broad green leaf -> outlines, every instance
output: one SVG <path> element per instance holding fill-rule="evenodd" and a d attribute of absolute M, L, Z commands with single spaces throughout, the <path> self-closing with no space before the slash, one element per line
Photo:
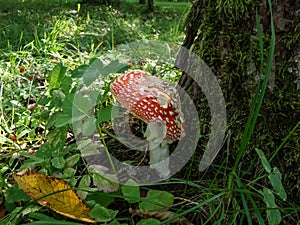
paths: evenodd
<path fill-rule="evenodd" d="M 138 222 L 137 225 L 157 225 L 162 224 L 159 220 L 151 218 L 147 219 L 144 219 Z"/>
<path fill-rule="evenodd" d="M 90 65 L 83 64 L 85 65 L 81 65 L 79 66 L 73 71 L 71 73 L 72 78 L 79 78 L 83 77 L 84 74 L 89 66 Z"/>
<path fill-rule="evenodd" d="M 109 225 L 122 225 L 117 221 L 119 220 L 115 219 L 108 224 Z"/>
<path fill-rule="evenodd" d="M 74 95 L 72 94 L 69 95 L 68 94 L 64 100 L 62 107 L 63 112 L 67 114 L 72 115 L 73 105 L 74 99 Z"/>
<path fill-rule="evenodd" d="M 270 164 L 265 156 L 265 153 L 264 155 L 263 151 L 260 150 L 256 148 L 255 149 L 259 157 L 260 158 L 263 165 L 265 169 L 268 173 L 271 173 L 271 168 Z"/>
<path fill-rule="evenodd" d="M 53 157 L 51 161 L 52 165 L 56 168 L 61 169 L 64 167 L 65 163 L 65 161 L 63 157 Z"/>
<path fill-rule="evenodd" d="M 17 185 L 16 184 L 12 186 L 5 192 L 5 198 L 8 203 L 11 203 L 25 201 L 31 200 L 30 199 L 23 190 L 19 189 Z"/>
<path fill-rule="evenodd" d="M 282 176 L 278 168 L 276 167 L 275 167 L 272 172 L 268 177 L 273 188 L 276 193 L 281 199 L 285 201 L 287 199 L 287 195 L 282 184 L 281 180 Z"/>
<path fill-rule="evenodd" d="M 88 94 L 89 96 L 89 98 L 91 102 L 96 104 L 97 102 L 98 104 L 98 100 L 103 98 L 102 97 L 100 94 L 99 90 L 90 90 Z"/>
<path fill-rule="evenodd" d="M 70 76 L 65 76 L 60 86 L 60 90 L 66 95 L 68 95 L 72 86 L 73 80 Z"/>
<path fill-rule="evenodd" d="M 54 112 L 49 118 L 46 124 L 45 129 L 48 129 L 55 125 L 55 123 L 61 115 L 60 116 L 61 112 Z M 50 112 L 49 113 L 50 115 Z"/>
<path fill-rule="evenodd" d="M 92 143 L 85 146 L 81 147 L 78 147 L 79 150 L 80 148 L 82 156 L 94 155 L 98 154 L 98 146 L 95 144 Z"/>
<path fill-rule="evenodd" d="M 79 140 L 77 141 L 77 145 L 78 149 L 82 149 L 90 145 L 92 142 L 90 139 L 85 139 L 87 140 Z"/>
<path fill-rule="evenodd" d="M 50 92 L 50 93 L 52 97 L 52 103 L 53 103 L 55 107 L 60 108 L 62 106 L 64 98 L 65 98 L 65 94 L 60 90 L 56 89 L 52 89 Z"/>
<path fill-rule="evenodd" d="M 82 114 L 87 115 L 89 111 L 93 108 L 94 105 L 87 96 L 86 98 L 79 93 L 75 95 L 71 94 L 66 97 L 63 103 L 62 108 L 63 112 L 64 112 L 73 116 L 77 114 L 82 115 Z"/>
<path fill-rule="evenodd" d="M 98 204 L 90 211 L 90 216 L 99 222 L 106 222 L 110 221 L 114 219 L 118 212 L 118 210 L 114 210 L 108 209 Z"/>
<path fill-rule="evenodd" d="M 84 84 L 88 86 L 96 80 L 99 76 L 103 70 L 104 66 L 101 60 L 99 59 L 93 59 L 89 65 L 89 67 L 85 70 L 84 74 L 83 79 Z"/>
<path fill-rule="evenodd" d="M 72 123 L 73 120 L 72 115 L 59 112 L 56 116 L 54 124 L 56 128 L 60 128 Z"/>
<path fill-rule="evenodd" d="M 99 204 L 105 207 L 106 207 L 113 202 L 114 202 L 115 198 L 114 195 L 110 195 L 110 193 L 98 191 L 94 191 L 96 192 L 89 193 L 86 198 L 85 201 L 89 206 L 93 206 L 97 204 Z"/>
<path fill-rule="evenodd" d="M 123 64 L 118 61 L 120 60 L 115 60 L 111 62 L 106 66 L 105 66 L 101 72 L 101 73 L 102 76 L 106 76 L 112 73 L 117 73 L 122 72 L 128 69 L 130 67 L 126 64 Z"/>
<path fill-rule="evenodd" d="M 95 133 L 96 129 L 96 123 L 95 125 L 96 119 L 92 117 L 89 117 L 89 118 L 85 120 L 82 126 L 82 134 L 86 136 L 89 136 Z"/>
<path fill-rule="evenodd" d="M 75 154 L 73 155 L 72 155 L 66 159 L 65 167 L 71 167 L 75 166 L 75 165 L 79 160 L 81 156 L 79 155 L 81 154 Z"/>
<path fill-rule="evenodd" d="M 43 105 L 44 106 L 50 102 L 52 98 L 51 97 L 47 97 L 43 96 L 38 100 L 38 105 Z"/>
<path fill-rule="evenodd" d="M 76 170 L 77 169 L 71 168 L 66 168 L 65 170 L 64 168 L 63 175 L 61 178 L 65 179 L 66 178 L 73 178 L 75 176 Z"/>
<path fill-rule="evenodd" d="M 55 150 L 58 149 L 60 150 L 64 148 L 63 147 L 66 141 L 67 137 L 67 132 L 69 131 L 69 127 L 68 126 L 64 126 L 64 127 L 57 128 L 52 130 L 48 133 L 48 142 L 50 142 L 52 146 Z M 52 153 L 54 151 L 52 148 Z M 57 156 L 56 154 L 55 156 Z"/>
<path fill-rule="evenodd" d="M 93 182 L 97 187 L 98 190 L 106 192 L 113 192 L 118 190 L 119 188 L 119 184 L 112 181 L 107 178 L 108 176 L 107 174 L 105 177 L 101 175 L 98 173 L 94 173 L 93 176 Z"/>
<path fill-rule="evenodd" d="M 89 188 L 91 183 L 91 179 L 89 175 L 84 175 L 80 180 L 78 187 L 80 189 L 87 189 Z M 85 199 L 88 193 L 89 192 L 78 190 L 77 193 L 79 196 L 80 197 L 83 199 Z"/>
<path fill-rule="evenodd" d="M 134 180 L 129 179 L 125 184 L 121 186 L 121 191 L 124 196 L 124 198 L 127 202 L 131 203 L 135 203 L 140 201 L 140 191 L 139 187 L 136 182 L 132 181 Z"/>
<path fill-rule="evenodd" d="M 48 89 L 49 91 L 54 88 L 58 88 L 60 85 L 65 75 L 66 71 L 67 68 L 62 65 L 62 63 L 59 63 L 54 67 L 49 76 L 49 85 Z"/>
<path fill-rule="evenodd" d="M 278 225 L 281 221 L 281 216 L 280 209 L 279 211 L 277 204 L 276 206 L 275 199 L 273 194 L 270 189 L 264 188 L 263 191 L 264 200 L 268 209 L 266 211 L 268 220 L 270 225 Z"/>
<path fill-rule="evenodd" d="M 100 109 L 97 113 L 97 122 L 100 123 L 104 122 L 109 121 L 113 118 L 117 116 L 115 115 L 118 115 L 118 111 L 117 108 L 116 108 L 111 105 L 106 107 L 102 109 Z"/>
<path fill-rule="evenodd" d="M 71 106 L 72 110 L 72 116 L 76 118 L 79 117 L 83 116 L 87 116 L 89 115 L 89 111 L 96 105 L 92 103 L 89 98 L 80 94 L 76 94 L 74 97 L 73 102 L 68 102 L 70 108 Z"/>
<path fill-rule="evenodd" d="M 142 201 L 139 206 L 139 208 L 143 211 L 157 210 L 168 207 L 169 206 L 173 204 L 174 200 L 174 196 L 170 193 L 166 191 L 152 190 L 150 190 L 147 194 L 146 198 L 142 199 Z"/>
<path fill-rule="evenodd" d="M 51 151 L 52 147 L 50 142 L 47 142 L 43 143 L 34 155 L 34 157 L 40 158 L 42 159 L 46 158 L 50 158 L 52 155 Z"/>

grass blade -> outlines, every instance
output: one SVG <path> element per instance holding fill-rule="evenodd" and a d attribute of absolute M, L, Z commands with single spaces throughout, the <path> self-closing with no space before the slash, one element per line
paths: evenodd
<path fill-rule="evenodd" d="M 259 114 L 265 94 L 269 79 L 271 74 L 271 70 L 274 57 L 275 45 L 275 32 L 272 13 L 272 5 L 270 0 L 268 0 L 270 10 L 271 24 L 271 40 L 269 53 L 268 60 L 265 70 L 265 75 L 262 84 L 258 83 L 258 87 L 259 87 L 256 91 L 256 93 L 251 105 L 250 112 L 246 125 L 239 149 L 238 148 L 238 153 L 233 169 L 234 172 L 237 168 L 241 159 L 244 154 L 253 133 L 257 118 Z M 261 59 L 260 72 L 264 72 L 263 57 L 263 50 L 262 39 L 263 35 L 259 21 L 258 14 L 256 14 L 256 23 L 258 31 L 259 42 L 261 55 Z"/>

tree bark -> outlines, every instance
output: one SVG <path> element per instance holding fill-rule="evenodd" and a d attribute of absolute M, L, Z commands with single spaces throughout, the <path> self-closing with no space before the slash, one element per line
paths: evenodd
<path fill-rule="evenodd" d="M 232 148 L 237 149 L 249 114 L 249 105 L 255 93 L 255 87 L 260 75 L 260 53 L 257 34 L 256 21 L 256 10 L 258 10 L 259 21 L 262 26 L 264 37 L 264 44 L 265 52 L 269 52 L 270 40 L 270 9 L 266 1 L 260 0 L 254 0 L 239 4 L 235 2 L 231 5 L 230 1 L 211 1 L 195 0 L 188 14 L 185 25 L 186 36 L 183 42 L 182 46 L 196 53 L 210 68 L 219 81 L 227 104 L 228 125 L 231 133 L 236 135 L 232 141 Z M 249 150 L 253 151 L 255 146 L 262 148 L 270 154 L 282 143 L 282 139 L 292 130 L 296 122 L 300 120 L 299 92 L 300 86 L 300 67 L 299 63 L 300 55 L 300 0 L 278 0 L 273 2 L 272 10 L 273 14 L 276 36 L 275 56 L 273 64 L 273 69 L 264 102 L 255 129 L 255 133 L 249 145 Z M 300 158 L 296 151 L 300 146 L 299 142 L 290 140 L 289 144 L 292 148 L 284 153 L 280 152 L 277 158 L 277 166 L 283 168 L 286 172 L 284 178 L 289 186 L 290 193 L 299 193 L 300 180 L 296 178 L 300 176 L 300 169 L 296 169 L 291 165 L 298 165 Z M 185 89 L 190 91 L 192 98 L 196 103 L 200 111 L 209 118 L 209 110 L 201 103 L 205 97 L 202 93 L 201 88 L 184 72 L 178 84 Z M 180 52 L 177 58 L 177 65 L 189 65 L 189 60 Z M 244 158 L 251 163 L 252 155 Z M 264 54 L 264 62 L 267 62 L 268 55 Z M 296 135 L 300 136 L 300 130 Z"/>

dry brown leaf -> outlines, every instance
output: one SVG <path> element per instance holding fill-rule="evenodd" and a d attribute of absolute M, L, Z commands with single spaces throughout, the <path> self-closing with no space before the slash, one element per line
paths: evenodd
<path fill-rule="evenodd" d="M 90 223 L 95 223 L 96 221 L 92 219 L 89 215 L 90 210 L 83 202 L 78 196 L 74 190 L 65 190 L 72 188 L 69 184 L 62 179 L 54 177 L 47 176 L 41 173 L 30 173 L 32 174 L 17 175 L 13 175 L 14 178 L 18 185 L 31 199 L 36 200 L 40 204 L 53 210 L 60 214 L 73 219 L 79 220 Z"/>

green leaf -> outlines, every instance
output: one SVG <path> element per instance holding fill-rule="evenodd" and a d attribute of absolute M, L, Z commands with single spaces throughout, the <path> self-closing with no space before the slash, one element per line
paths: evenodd
<path fill-rule="evenodd" d="M 110 221 L 114 219 L 118 212 L 118 210 L 114 210 L 108 209 L 98 204 L 90 211 L 90 216 L 99 222 L 106 222 Z"/>
<path fill-rule="evenodd" d="M 25 193 L 23 190 L 19 189 L 17 185 L 16 184 L 12 186 L 5 192 L 5 198 L 8 203 L 11 203 L 25 201 L 29 201 L 30 199 Z"/>
<path fill-rule="evenodd" d="M 105 177 L 101 175 L 98 173 L 94 173 L 93 176 L 93 181 L 94 185 L 96 185 L 98 190 L 99 190 L 107 192 L 113 192 L 118 190 L 119 188 L 119 184 L 112 181 L 107 178 L 108 176 L 107 174 Z"/>
<path fill-rule="evenodd" d="M 72 115 L 73 105 L 74 98 L 74 94 L 69 94 L 69 96 L 68 94 L 64 100 L 62 107 L 63 112 L 67 114 Z"/>
<path fill-rule="evenodd" d="M 73 80 L 70 76 L 65 76 L 60 86 L 60 90 L 66 95 L 68 95 L 72 86 Z"/>
<path fill-rule="evenodd" d="M 264 155 L 263 151 L 260 150 L 256 148 L 255 149 L 259 157 L 260 158 L 263 165 L 265 169 L 268 173 L 271 173 L 271 168 L 270 164 L 265 156 L 265 153 Z"/>
<path fill-rule="evenodd" d="M 86 136 L 90 136 L 90 135 L 94 134 L 94 133 L 96 130 L 96 119 L 91 117 L 89 117 L 89 118 L 85 120 L 82 126 L 82 134 Z"/>
<path fill-rule="evenodd" d="M 8 169 L 9 171 L 9 166 L 8 165 L 4 163 L 0 163 L 0 174 L 2 174 L 6 172 Z"/>
<path fill-rule="evenodd" d="M 108 224 L 109 225 L 122 225 L 117 221 L 119 220 L 115 219 Z"/>
<path fill-rule="evenodd" d="M 50 142 L 46 142 L 44 143 L 43 143 L 34 155 L 34 157 L 41 158 L 39 159 L 50 158 L 52 155 L 52 151 L 51 153 L 52 147 Z"/>
<path fill-rule="evenodd" d="M 92 59 L 90 63 L 88 68 L 86 69 L 84 73 L 83 80 L 84 84 L 88 86 L 96 80 L 99 76 L 103 70 L 104 66 L 101 60 L 99 59 Z"/>
<path fill-rule="evenodd" d="M 43 105 L 44 106 L 48 104 L 51 100 L 53 98 L 43 96 L 42 95 L 40 99 L 38 99 L 38 105 Z"/>
<path fill-rule="evenodd" d="M 76 118 L 82 118 L 82 116 L 87 116 L 89 115 L 89 111 L 92 110 L 95 105 L 95 104 L 92 103 L 88 97 L 83 96 L 80 94 L 76 94 L 74 97 L 73 102 L 69 102 L 68 104 L 69 110 L 71 110 L 74 122 L 75 121 L 77 121 Z"/>
<path fill-rule="evenodd" d="M 102 95 L 101 97 L 99 90 L 90 90 L 88 94 L 89 96 L 90 101 L 96 105 L 100 98 L 101 99 L 102 99 Z"/>
<path fill-rule="evenodd" d="M 117 111 L 119 110 L 111 105 L 106 107 L 102 109 L 100 109 L 97 113 L 97 123 L 100 123 L 109 121 L 113 118 L 117 116 L 119 112 Z"/>
<path fill-rule="evenodd" d="M 55 127 L 60 128 L 72 123 L 73 120 L 72 115 L 63 113 L 61 112 L 57 112 L 59 113 L 54 116 L 56 116 L 55 119 L 54 123 Z"/>
<path fill-rule="evenodd" d="M 67 68 L 62 65 L 64 64 L 60 63 L 54 67 L 49 76 L 49 84 L 48 89 L 49 91 L 54 88 L 58 88 L 60 85 L 65 75 L 66 71 Z"/>
<path fill-rule="evenodd" d="M 76 171 L 76 169 L 72 168 L 66 168 L 65 170 L 64 168 L 63 175 L 61 178 L 74 178 Z"/>
<path fill-rule="evenodd" d="M 264 200 L 268 209 L 266 211 L 268 220 L 270 225 L 278 225 L 281 221 L 281 214 L 279 210 L 277 205 L 275 203 L 275 199 L 273 194 L 270 189 L 264 188 L 263 192 Z"/>
<path fill-rule="evenodd" d="M 129 68 L 130 67 L 126 64 L 120 63 L 119 60 L 115 60 L 111 62 L 106 66 L 105 66 L 101 72 L 101 75 L 106 76 L 112 73 L 118 73 L 123 72 Z"/>
<path fill-rule="evenodd" d="M 89 65 L 84 64 L 79 66 L 75 69 L 75 70 L 71 72 L 71 77 L 74 78 L 79 78 L 83 77 L 84 74 L 89 66 Z"/>
<path fill-rule="evenodd" d="M 142 199 L 142 201 L 139 206 L 139 208 L 143 211 L 157 210 L 168 207 L 169 206 L 173 204 L 174 200 L 174 196 L 170 193 L 166 191 L 152 190 L 150 190 L 147 194 L 146 198 Z"/>
<path fill-rule="evenodd" d="M 65 161 L 63 157 L 53 157 L 51 161 L 53 167 L 54 166 L 56 168 L 60 169 L 64 168 L 65 162 Z"/>
<path fill-rule="evenodd" d="M 287 199 L 287 195 L 282 184 L 281 180 L 282 176 L 278 168 L 275 167 L 273 170 L 273 171 L 268 177 L 273 188 L 276 193 L 281 199 L 285 201 Z"/>
<path fill-rule="evenodd" d="M 46 130 L 54 126 L 55 124 L 55 123 L 61 115 L 60 116 L 61 112 L 54 112 L 49 118 L 46 124 L 45 128 Z M 50 112 L 49 113 L 50 115 Z"/>
<path fill-rule="evenodd" d="M 48 142 L 51 143 L 51 146 L 56 149 L 62 149 L 65 143 L 67 138 L 67 134 L 69 130 L 69 128 L 68 126 L 64 126 L 64 127 L 57 128 L 52 130 L 48 133 Z"/>
<path fill-rule="evenodd" d="M 98 204 L 102 205 L 102 206 L 106 207 L 113 202 L 114 202 L 115 198 L 114 195 L 110 195 L 112 194 L 105 192 L 97 191 L 88 194 L 86 200 L 85 198 L 85 202 L 91 206 Z"/>
<path fill-rule="evenodd" d="M 65 167 L 68 168 L 66 167 L 71 167 L 75 166 L 75 165 L 79 160 L 81 156 L 79 155 L 81 154 L 74 154 L 67 158 L 66 159 Z"/>
<path fill-rule="evenodd" d="M 124 196 L 124 199 L 130 203 L 135 203 L 140 201 L 140 191 L 139 187 L 136 182 L 132 181 L 134 180 L 129 179 L 125 184 L 121 186 L 121 191 Z"/>
<path fill-rule="evenodd" d="M 155 225 L 162 224 L 159 220 L 151 218 L 149 219 L 144 219 L 138 222 L 137 225 Z"/>
<path fill-rule="evenodd" d="M 58 107 L 56 108 L 60 108 L 62 106 L 64 98 L 65 98 L 65 94 L 60 90 L 56 89 L 52 89 L 50 92 L 52 99 L 53 106 Z"/>
<path fill-rule="evenodd" d="M 84 175 L 80 180 L 78 187 L 80 189 L 87 189 L 89 188 L 91 183 L 91 179 L 89 175 Z M 88 193 L 89 192 L 78 190 L 77 192 L 79 196 L 83 199 L 85 199 Z"/>

